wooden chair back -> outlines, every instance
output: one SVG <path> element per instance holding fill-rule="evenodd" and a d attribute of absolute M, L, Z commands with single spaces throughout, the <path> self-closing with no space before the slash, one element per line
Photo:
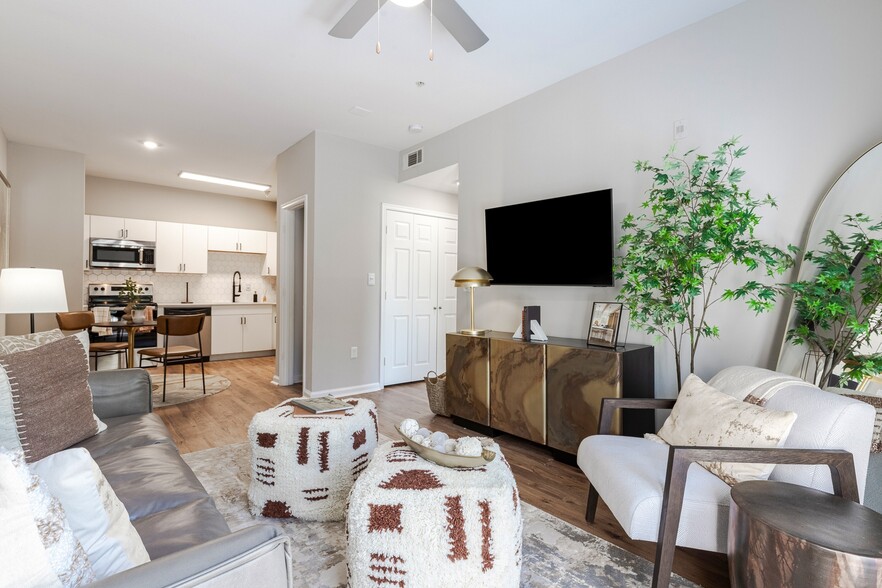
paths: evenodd
<path fill-rule="evenodd" d="M 87 329 L 95 323 L 94 313 L 91 311 L 73 311 L 67 312 L 56 313 L 56 320 L 59 327 L 62 331 L 79 331 Z"/>
<path fill-rule="evenodd" d="M 205 314 L 196 314 L 194 315 L 162 315 L 157 318 L 157 332 L 162 335 L 167 336 L 186 336 L 200 333 L 203 327 L 205 318 Z"/>

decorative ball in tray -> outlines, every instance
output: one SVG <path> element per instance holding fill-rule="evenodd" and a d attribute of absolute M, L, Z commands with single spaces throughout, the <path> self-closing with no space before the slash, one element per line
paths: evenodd
<path fill-rule="evenodd" d="M 497 454 L 487 447 L 495 445 L 489 438 L 465 437 L 457 439 L 450 439 L 447 434 L 440 431 L 434 432 L 422 427 L 413 419 L 405 419 L 396 428 L 402 438 L 414 452 L 424 459 L 445 467 L 456 468 L 473 468 L 485 465 L 493 461 Z"/>

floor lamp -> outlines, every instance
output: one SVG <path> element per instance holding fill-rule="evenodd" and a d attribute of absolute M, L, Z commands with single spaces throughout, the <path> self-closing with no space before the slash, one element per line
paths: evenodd
<path fill-rule="evenodd" d="M 459 269 L 452 278 L 456 287 L 464 287 L 468 289 L 470 294 L 470 329 L 463 329 L 459 332 L 466 335 L 479 336 L 484 335 L 490 331 L 485 329 L 476 329 L 474 317 L 474 292 L 477 287 L 484 287 L 489 286 L 493 278 L 487 271 L 482 268 L 474 266 Z"/>
<path fill-rule="evenodd" d="M 8 268 L 0 270 L 0 314 L 30 314 L 30 332 L 35 333 L 34 314 L 39 313 L 67 312 L 68 308 L 62 270 L 55 269 L 28 268 Z"/>

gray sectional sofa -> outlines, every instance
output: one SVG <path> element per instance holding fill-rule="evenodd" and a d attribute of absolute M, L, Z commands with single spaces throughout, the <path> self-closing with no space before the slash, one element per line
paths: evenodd
<path fill-rule="evenodd" d="M 126 509 L 151 558 L 151 562 L 94 583 L 93 587 L 228 586 L 258 586 L 268 588 L 292 586 L 289 539 L 272 525 L 258 525 L 232 533 L 204 488 L 180 456 L 164 424 L 152 411 L 150 379 L 143 369 L 125 369 L 90 373 L 89 379 L 96 415 L 109 426 L 107 430 L 78 444 L 89 451 Z"/>

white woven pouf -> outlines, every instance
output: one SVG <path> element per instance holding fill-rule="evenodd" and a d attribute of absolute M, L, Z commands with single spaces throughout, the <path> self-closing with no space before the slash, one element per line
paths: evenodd
<path fill-rule="evenodd" d="M 495 588 L 516 587 L 520 584 L 522 533 L 522 512 L 515 481 L 509 467 L 497 446 L 491 448 L 498 453 L 496 459 L 486 466 L 473 469 L 443 467 L 420 458 L 401 441 L 386 443 L 377 448 L 374 458 L 352 488 L 347 515 L 349 587 L 354 588 L 385 586 L 491 586 Z"/>
<path fill-rule="evenodd" d="M 377 414 L 374 402 L 364 399 L 350 399 L 353 408 L 344 412 L 313 414 L 293 405 L 288 401 L 255 415 L 250 424 L 248 433 L 252 451 L 251 464 L 252 473 L 248 496 L 253 514 L 273 518 L 295 517 L 307 520 L 323 521 L 342 520 L 345 515 L 347 497 L 353 483 L 367 466 L 376 447 L 378 438 Z"/>

